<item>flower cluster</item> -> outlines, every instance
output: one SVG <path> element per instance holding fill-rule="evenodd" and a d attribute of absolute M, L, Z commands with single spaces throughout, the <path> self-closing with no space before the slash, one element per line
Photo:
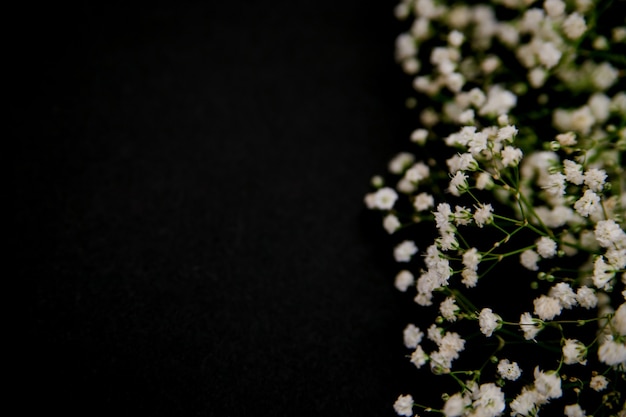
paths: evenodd
<path fill-rule="evenodd" d="M 542 409 L 550 415 L 626 417 L 626 174 L 623 167 L 626 147 L 626 56 L 626 20 L 618 0 L 501 0 L 446 3 L 439 0 L 403 0 L 394 9 L 397 18 L 407 23 L 407 31 L 396 40 L 396 59 L 412 84 L 414 97 L 407 99 L 407 106 L 416 116 L 416 129 L 408 135 L 414 150 L 399 153 L 389 162 L 389 174 L 372 179 L 374 190 L 364 198 L 368 208 L 382 213 L 384 230 L 399 238 L 392 254 L 401 267 L 395 278 L 396 289 L 412 295 L 417 306 L 436 309 L 434 322 L 408 324 L 403 333 L 410 363 L 418 369 L 429 368 L 434 378 L 450 377 L 458 390 L 442 393 L 442 403 L 424 405 L 409 395 L 401 395 L 393 406 L 398 415 L 411 416 L 422 410 L 447 416 L 537 416 Z"/>

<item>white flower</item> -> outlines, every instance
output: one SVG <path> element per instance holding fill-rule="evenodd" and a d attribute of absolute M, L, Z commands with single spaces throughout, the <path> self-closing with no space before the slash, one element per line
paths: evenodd
<path fill-rule="evenodd" d="M 585 417 L 586 415 L 585 411 L 583 410 L 579 404 L 572 404 L 564 407 L 564 412 L 566 417 Z"/>
<path fill-rule="evenodd" d="M 501 151 L 501 155 L 503 165 L 508 166 L 515 166 L 519 163 L 522 158 L 523 154 L 521 150 L 517 148 L 511 146 L 507 146 Z"/>
<path fill-rule="evenodd" d="M 426 362 L 428 360 L 428 356 L 420 345 L 418 345 L 415 350 L 411 355 L 411 357 L 410 362 L 414 364 L 418 369 L 422 367 Z"/>
<path fill-rule="evenodd" d="M 459 417 L 463 415 L 465 411 L 471 404 L 471 400 L 467 396 L 463 396 L 459 393 L 456 393 L 447 399 L 445 404 L 443 408 L 443 412 L 446 417 Z"/>
<path fill-rule="evenodd" d="M 558 299 L 544 295 L 541 295 L 533 301 L 534 307 L 534 311 L 540 319 L 545 320 L 551 320 L 555 317 L 561 314 L 562 308 L 560 303 Z"/>
<path fill-rule="evenodd" d="M 593 281 L 594 285 L 599 289 L 608 290 L 611 286 L 611 281 L 615 274 L 615 273 L 609 265 L 605 263 L 603 256 L 598 256 L 594 262 Z"/>
<path fill-rule="evenodd" d="M 545 10 L 549 16 L 554 18 L 563 15 L 565 8 L 565 3 L 561 0 L 546 0 L 543 5 Z"/>
<path fill-rule="evenodd" d="M 597 223 L 594 231 L 595 239 L 601 247 L 608 248 L 616 244 L 620 246 L 626 244 L 626 234 L 614 220 L 611 219 L 607 220 L 602 220 Z"/>
<path fill-rule="evenodd" d="M 518 129 L 513 125 L 507 125 L 498 129 L 497 138 L 499 141 L 503 141 L 512 142 L 514 137 L 518 133 Z"/>
<path fill-rule="evenodd" d="M 583 343 L 578 340 L 572 339 L 566 339 L 562 348 L 564 364 L 574 364 L 578 363 L 583 365 L 587 362 L 585 358 L 586 357 L 587 349 Z"/>
<path fill-rule="evenodd" d="M 487 383 L 481 385 L 478 390 L 472 392 L 473 406 L 475 415 L 487 417 L 493 417 L 500 416 L 505 407 L 505 397 L 500 387 L 499 387 L 493 383 Z"/>
<path fill-rule="evenodd" d="M 546 258 L 552 258 L 556 254 L 557 246 L 556 242 L 548 237 L 542 236 L 535 242 L 537 246 L 537 252 L 541 257 Z"/>
<path fill-rule="evenodd" d="M 478 275 L 476 271 L 476 270 L 465 268 L 462 272 L 462 283 L 468 288 L 472 288 L 476 286 L 478 279 Z"/>
<path fill-rule="evenodd" d="M 373 194 L 372 203 L 373 208 L 381 210 L 390 210 L 394 205 L 398 197 L 396 191 L 389 187 L 385 187 L 378 190 Z"/>
<path fill-rule="evenodd" d="M 543 42 L 539 47 L 537 53 L 539 61 L 548 69 L 550 69 L 557 65 L 561 58 L 562 54 L 561 50 L 551 42 Z"/>
<path fill-rule="evenodd" d="M 565 34 L 569 39 L 574 40 L 578 39 L 587 29 L 585 19 L 581 15 L 576 12 L 570 14 L 563 23 L 562 28 Z"/>
<path fill-rule="evenodd" d="M 541 87 L 544 85 L 548 75 L 548 72 L 544 68 L 536 67 L 529 71 L 528 75 L 528 79 L 531 86 L 536 89 Z"/>
<path fill-rule="evenodd" d="M 452 157 L 446 161 L 450 171 L 453 175 L 458 171 L 475 170 L 478 166 L 477 162 L 474 158 L 472 154 L 468 153 L 462 154 L 457 154 Z"/>
<path fill-rule="evenodd" d="M 542 396 L 546 399 L 559 398 L 562 396 L 561 381 L 558 374 L 554 371 L 543 372 L 537 366 L 534 371 L 535 383 L 534 383 L 536 391 Z"/>
<path fill-rule="evenodd" d="M 613 327 L 618 335 L 626 336 L 626 303 L 622 303 L 616 311 L 614 316 L 612 320 Z"/>
<path fill-rule="evenodd" d="M 592 191 L 597 192 L 602 191 L 607 176 L 606 171 L 595 168 L 591 168 L 585 172 L 584 177 L 584 182 Z"/>
<path fill-rule="evenodd" d="M 522 372 L 517 362 L 511 362 L 507 359 L 501 359 L 497 366 L 497 371 L 500 376 L 504 379 L 515 381 L 520 377 Z"/>
<path fill-rule="evenodd" d="M 462 206 L 457 205 L 455 208 L 454 217 L 454 221 L 457 226 L 460 225 L 467 225 L 471 223 L 473 216 L 470 209 L 468 209 Z"/>
<path fill-rule="evenodd" d="M 596 67 L 592 74 L 592 82 L 595 87 L 602 91 L 606 90 L 614 84 L 617 80 L 619 74 L 618 70 L 614 68 L 610 63 L 604 62 Z"/>
<path fill-rule="evenodd" d="M 452 195 L 458 196 L 464 192 L 468 190 L 468 184 L 467 180 L 468 176 L 464 174 L 465 173 L 461 171 L 459 171 L 451 178 L 448 190 Z"/>
<path fill-rule="evenodd" d="M 383 220 L 383 226 L 388 233 L 391 234 L 395 232 L 401 225 L 397 217 L 398 216 L 396 216 L 392 214 L 388 214 Z"/>
<path fill-rule="evenodd" d="M 526 340 L 533 340 L 537 334 L 541 329 L 537 322 L 530 313 L 526 312 L 521 315 L 519 325 L 520 323 L 520 329 L 524 332 L 524 336 Z"/>
<path fill-rule="evenodd" d="M 608 379 L 605 377 L 601 375 L 596 375 L 591 378 L 589 385 L 590 387 L 591 388 L 596 391 L 599 392 L 605 389 L 608 385 Z"/>
<path fill-rule="evenodd" d="M 587 189 L 584 194 L 574 205 L 575 210 L 583 217 L 588 217 L 593 214 L 600 210 L 600 198 L 594 191 Z"/>
<path fill-rule="evenodd" d="M 556 139 L 562 147 L 563 146 L 572 146 L 576 145 L 577 141 L 576 140 L 576 136 L 574 132 L 567 132 L 565 133 L 557 134 Z"/>
<path fill-rule="evenodd" d="M 568 181 L 576 185 L 583 184 L 584 178 L 582 171 L 582 166 L 571 160 L 564 160 L 563 163 L 565 176 Z"/>
<path fill-rule="evenodd" d="M 395 157 L 390 160 L 388 167 L 389 171 L 394 174 L 399 174 L 403 173 L 405 169 L 412 165 L 416 157 L 412 154 L 407 152 L 400 152 Z"/>
<path fill-rule="evenodd" d="M 396 60 L 401 61 L 407 58 L 412 57 L 416 55 L 417 51 L 415 40 L 411 35 L 407 33 L 403 33 L 396 38 L 395 47 L 395 54 Z"/>
<path fill-rule="evenodd" d="M 451 297 L 447 297 L 440 305 L 440 311 L 442 316 L 448 321 L 453 322 L 457 320 L 456 314 L 459 310 L 459 308 L 456 304 L 455 298 Z"/>
<path fill-rule="evenodd" d="M 521 253 L 520 258 L 520 263 L 526 268 L 532 271 L 538 270 L 538 266 L 537 264 L 540 258 L 537 252 L 531 249 L 527 249 Z"/>
<path fill-rule="evenodd" d="M 407 348 L 411 349 L 415 349 L 421 342 L 423 338 L 424 334 L 420 329 L 413 324 L 408 324 L 405 328 L 403 332 L 403 336 L 404 344 Z"/>
<path fill-rule="evenodd" d="M 465 38 L 464 34 L 463 33 L 456 30 L 454 30 L 449 33 L 447 38 L 448 42 L 451 46 L 458 47 L 464 42 Z"/>
<path fill-rule="evenodd" d="M 430 208 L 434 207 L 434 200 L 433 196 L 425 192 L 422 192 L 416 196 L 413 202 L 413 205 L 417 211 L 424 211 Z"/>
<path fill-rule="evenodd" d="M 476 181 L 476 188 L 480 190 L 488 189 L 489 188 L 493 185 L 493 181 L 491 175 L 486 172 L 482 172 L 477 176 Z"/>
<path fill-rule="evenodd" d="M 562 282 L 558 283 L 550 289 L 549 294 L 550 297 L 558 299 L 560 303 L 563 308 L 569 309 L 576 305 L 577 301 L 576 295 L 568 283 Z"/>
<path fill-rule="evenodd" d="M 522 391 L 510 404 L 510 406 L 512 411 L 511 416 L 527 416 L 536 415 L 538 405 L 541 400 L 539 393 L 533 389 L 532 390 L 525 387 Z"/>
<path fill-rule="evenodd" d="M 418 253 L 418 249 L 413 241 L 405 240 L 394 248 L 394 257 L 397 262 L 409 262 L 414 254 Z"/>
<path fill-rule="evenodd" d="M 401 416 L 413 416 L 413 410 L 412 412 L 414 401 L 411 395 L 400 395 L 394 403 L 393 407 L 396 413 Z"/>
<path fill-rule="evenodd" d="M 419 128 L 421 129 L 417 129 L 412 132 L 410 138 L 412 142 L 422 145 L 425 143 L 428 136 L 428 131 L 425 129 Z"/>
<path fill-rule="evenodd" d="M 605 363 L 608 365 L 615 366 L 619 365 L 626 366 L 626 345 L 622 342 L 616 342 L 611 338 L 607 338 L 600 346 L 598 350 L 598 356 L 601 362 Z"/>
<path fill-rule="evenodd" d="M 578 289 L 576 294 L 576 298 L 581 307 L 588 309 L 594 308 L 597 306 L 598 300 L 597 296 L 595 295 L 594 290 L 588 287 L 584 286 Z"/>
<path fill-rule="evenodd" d="M 406 270 L 402 270 L 396 275 L 394 284 L 397 289 L 402 292 L 406 292 L 408 288 L 414 284 L 415 280 L 413 275 L 410 271 Z"/>
<path fill-rule="evenodd" d="M 430 170 L 428 166 L 422 162 L 418 162 L 409 168 L 405 173 L 405 178 L 410 181 L 415 183 L 420 181 L 423 179 L 428 177 L 430 173 Z"/>
<path fill-rule="evenodd" d="M 543 188 L 549 193 L 554 196 L 561 196 L 565 194 L 565 182 L 566 176 L 559 172 L 548 175 L 547 184 Z"/>
<path fill-rule="evenodd" d="M 477 226 L 481 228 L 486 224 L 490 223 L 492 220 L 492 214 L 493 210 L 491 204 L 481 204 L 477 207 L 473 217 Z"/>
<path fill-rule="evenodd" d="M 493 333 L 493 331 L 501 327 L 500 323 L 502 320 L 500 316 L 492 312 L 491 308 L 483 308 L 479 315 L 479 323 L 481 332 L 489 338 Z"/>
<path fill-rule="evenodd" d="M 476 248 L 471 248 L 466 250 L 463 255 L 462 262 L 465 267 L 469 269 L 476 270 L 481 259 L 481 256 Z"/>

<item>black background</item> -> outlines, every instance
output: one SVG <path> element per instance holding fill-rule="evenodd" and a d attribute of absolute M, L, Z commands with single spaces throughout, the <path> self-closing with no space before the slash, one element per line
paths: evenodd
<path fill-rule="evenodd" d="M 28 398 L 20 405 L 24 416 L 40 410 L 62 415 L 166 415 L 177 416 L 330 415 L 391 416 L 394 399 L 416 385 L 416 374 L 407 362 L 401 334 L 412 304 L 392 287 L 391 248 L 376 216 L 366 212 L 362 203 L 371 176 L 384 170 L 388 158 L 401 149 L 410 126 L 402 102 L 408 85 L 393 61 L 393 41 L 400 29 L 392 14 L 395 1 L 309 1 L 158 3 L 140 7 L 108 2 L 33 7 L 16 15 L 18 24 L 9 42 L 18 46 L 9 66 L 18 71 L 8 82 L 17 93 L 9 111 L 12 139 L 14 233 L 11 276 L 27 287 L 25 306 L 28 322 L 17 387 Z"/>

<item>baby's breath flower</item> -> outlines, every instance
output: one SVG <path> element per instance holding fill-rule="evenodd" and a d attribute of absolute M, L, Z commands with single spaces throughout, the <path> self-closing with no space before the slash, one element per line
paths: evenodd
<path fill-rule="evenodd" d="M 410 362 L 414 364 L 418 369 L 422 367 L 427 361 L 428 360 L 428 356 L 424 351 L 420 344 L 419 344 L 411 355 L 411 357 Z"/>
<path fill-rule="evenodd" d="M 601 191 L 605 182 L 607 175 L 605 171 L 596 168 L 592 168 L 587 170 L 584 174 L 584 181 L 585 185 L 589 187 L 592 191 L 597 192 Z"/>
<path fill-rule="evenodd" d="M 468 396 L 455 393 L 447 399 L 445 403 L 443 408 L 443 412 L 446 417 L 457 417 L 462 416 L 465 412 L 471 405 L 472 401 Z"/>
<path fill-rule="evenodd" d="M 566 339 L 562 349 L 564 361 L 565 364 L 574 364 L 578 363 L 583 365 L 587 362 L 585 358 L 586 357 L 587 349 L 583 343 L 578 340 L 572 339 Z"/>
<path fill-rule="evenodd" d="M 393 214 L 388 214 L 383 220 L 383 226 L 385 229 L 389 234 L 393 234 L 401 225 L 397 217 Z"/>
<path fill-rule="evenodd" d="M 564 407 L 564 413 L 566 417 L 585 417 L 587 413 L 583 410 L 579 404 L 572 404 Z"/>
<path fill-rule="evenodd" d="M 583 287 L 578 288 L 576 295 L 576 299 L 579 305 L 587 309 L 595 308 L 598 303 L 598 299 L 594 292 L 594 290 L 586 286 L 581 286 Z"/>
<path fill-rule="evenodd" d="M 511 416 L 531 416 L 535 415 L 541 400 L 540 395 L 535 389 L 531 389 L 524 387 L 521 393 L 511 402 L 510 406 L 512 411 Z"/>
<path fill-rule="evenodd" d="M 395 402 L 393 406 L 394 410 L 398 415 L 403 416 L 413 416 L 413 410 L 412 412 L 414 401 L 411 395 L 400 395 Z"/>
<path fill-rule="evenodd" d="M 520 263 L 526 268 L 532 271 L 538 270 L 538 266 L 537 264 L 540 258 L 538 253 L 531 249 L 527 249 L 521 253 L 520 258 Z"/>
<path fill-rule="evenodd" d="M 413 241 L 406 240 L 401 243 L 395 247 L 394 252 L 394 257 L 397 262 L 409 262 L 413 256 L 418 252 L 418 248 Z"/>
<path fill-rule="evenodd" d="M 531 314 L 525 311 L 520 317 L 520 322 L 519 322 L 521 330 L 524 332 L 524 336 L 526 340 L 533 340 L 537 334 L 541 329 L 537 322 L 537 320 L 533 318 Z"/>
<path fill-rule="evenodd" d="M 595 286 L 599 289 L 607 290 L 610 288 L 612 279 L 615 275 L 615 271 L 605 262 L 603 256 L 598 256 L 594 263 L 593 278 L 593 282 Z"/>
<path fill-rule="evenodd" d="M 561 381 L 557 372 L 555 371 L 551 371 L 545 372 L 541 371 L 539 367 L 536 367 L 534 371 L 535 383 L 534 381 L 535 388 L 539 394 L 547 400 L 554 398 L 559 398 L 562 396 Z"/>
<path fill-rule="evenodd" d="M 593 214 L 600 210 L 600 197 L 594 192 L 588 188 L 583 195 L 574 205 L 575 210 L 583 217 L 588 217 Z"/>
<path fill-rule="evenodd" d="M 394 284 L 397 289 L 402 292 L 406 292 L 408 288 L 414 284 L 415 280 L 413 275 L 410 271 L 406 270 L 402 270 L 396 275 Z"/>
<path fill-rule="evenodd" d="M 401 152 L 391 159 L 388 166 L 389 171 L 394 174 L 399 174 L 403 173 L 406 169 L 412 165 L 416 157 L 412 154 L 407 152 Z"/>
<path fill-rule="evenodd" d="M 520 377 L 522 372 L 517 362 L 511 362 L 507 359 L 501 359 L 497 366 L 497 371 L 500 376 L 504 379 L 515 381 Z"/>
<path fill-rule="evenodd" d="M 585 32 L 587 28 L 585 20 L 581 15 L 576 12 L 574 12 L 567 17 L 563 23 L 562 27 L 565 34 L 569 39 L 574 40 L 578 39 Z"/>
<path fill-rule="evenodd" d="M 596 375 L 591 378 L 589 385 L 590 387 L 591 388 L 596 391 L 599 392 L 605 389 L 608 385 L 608 380 L 605 376 L 601 375 Z"/>
<path fill-rule="evenodd" d="M 417 211 L 425 211 L 430 208 L 434 207 L 434 200 L 433 196 L 425 192 L 422 192 L 416 196 L 413 202 L 413 205 Z"/>
<path fill-rule="evenodd" d="M 419 128 L 421 129 L 417 129 L 412 132 L 410 137 L 411 141 L 416 143 L 422 145 L 425 143 L 428 136 L 428 131 L 425 129 Z"/>
<path fill-rule="evenodd" d="M 562 307 L 558 299 L 545 295 L 541 295 L 533 301 L 534 307 L 534 311 L 540 319 L 545 320 L 551 320 L 555 317 L 561 314 Z"/>
<path fill-rule="evenodd" d="M 501 152 L 501 156 L 503 165 L 508 166 L 516 166 L 522 158 L 523 154 L 521 150 L 517 148 L 510 146 L 506 146 Z"/>
<path fill-rule="evenodd" d="M 562 146 L 572 146 L 576 145 L 577 141 L 576 140 L 576 136 L 574 132 L 568 132 L 566 133 L 557 134 L 556 139 Z"/>
<path fill-rule="evenodd" d="M 566 176 L 559 172 L 549 175 L 547 183 L 543 188 L 549 193 L 554 196 L 561 196 L 565 194 L 565 182 Z"/>
<path fill-rule="evenodd" d="M 381 210 L 388 210 L 392 209 L 398 197 L 396 191 L 389 187 L 384 187 L 371 194 L 366 197 L 366 203 L 369 208 Z"/>
<path fill-rule="evenodd" d="M 493 186 L 493 181 L 492 177 L 489 173 L 485 172 L 482 172 L 477 176 L 476 181 L 476 188 L 480 190 L 482 190 L 490 188 Z"/>
<path fill-rule="evenodd" d="M 492 215 L 493 209 L 491 204 L 481 204 L 477 207 L 473 217 L 477 226 L 481 229 L 485 224 L 489 224 L 492 220 L 493 216 Z"/>
<path fill-rule="evenodd" d="M 546 236 L 542 236 L 535 242 L 537 247 L 537 252 L 541 257 L 546 258 L 552 258 L 556 254 L 557 246 L 555 241 Z"/>
<path fill-rule="evenodd" d="M 595 238 L 601 247 L 607 248 L 615 244 L 620 245 L 626 245 L 626 234 L 612 218 L 608 220 L 602 220 L 597 223 L 595 229 Z"/>
<path fill-rule="evenodd" d="M 565 3 L 561 0 L 545 0 L 543 6 L 545 10 L 550 17 L 555 18 L 560 16 L 564 14 L 565 10 Z"/>
<path fill-rule="evenodd" d="M 423 338 L 424 334 L 420 329 L 413 324 L 408 324 L 405 328 L 403 332 L 404 345 L 410 349 L 415 349 L 421 342 Z"/>
<path fill-rule="evenodd" d="M 600 361 L 608 365 L 613 366 L 621 365 L 622 367 L 626 366 L 626 345 L 622 342 L 615 341 L 611 338 L 607 338 L 600 346 L 598 350 L 598 357 Z"/>
<path fill-rule="evenodd" d="M 479 317 L 479 323 L 481 332 L 487 337 L 491 337 L 491 336 L 495 330 L 501 327 L 501 317 L 493 312 L 490 308 L 485 308 L 480 311 Z"/>
<path fill-rule="evenodd" d="M 565 176 L 568 181 L 576 185 L 582 184 L 584 180 L 584 176 L 582 172 L 582 166 L 571 160 L 564 160 L 563 163 Z"/>
<path fill-rule="evenodd" d="M 467 180 L 468 176 L 462 171 L 457 171 L 455 175 L 451 178 L 448 190 L 452 195 L 458 196 L 468 190 L 468 184 Z"/>
<path fill-rule="evenodd" d="M 456 314 L 459 310 L 459 308 L 456 304 L 456 300 L 452 297 L 447 297 L 440 305 L 440 312 L 443 317 L 450 322 L 454 322 L 457 318 Z"/>

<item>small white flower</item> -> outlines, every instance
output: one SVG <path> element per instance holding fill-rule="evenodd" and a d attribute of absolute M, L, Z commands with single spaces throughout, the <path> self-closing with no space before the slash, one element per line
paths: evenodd
<path fill-rule="evenodd" d="M 371 203 L 373 208 L 381 210 L 388 210 L 392 209 L 398 197 L 396 191 L 389 187 L 385 187 L 378 190 L 372 194 L 372 198 Z"/>
<path fill-rule="evenodd" d="M 526 340 L 533 340 L 537 334 L 541 329 L 537 322 L 530 313 L 526 312 L 521 315 L 519 325 L 520 323 L 520 329 L 524 332 L 524 336 Z"/>
<path fill-rule="evenodd" d="M 577 304 L 577 299 L 576 295 L 568 283 L 560 282 L 550 289 L 549 296 L 558 299 L 560 303 L 563 308 L 570 309 Z"/>
<path fill-rule="evenodd" d="M 458 47 L 464 42 L 465 38 L 465 37 L 462 32 L 456 31 L 458 30 L 454 30 L 449 33 L 447 38 L 448 42 L 451 46 Z"/>
<path fill-rule="evenodd" d="M 532 271 L 538 270 L 538 266 L 537 264 L 540 258 L 537 252 L 531 249 L 527 249 L 521 253 L 520 258 L 520 263 L 526 268 Z"/>
<path fill-rule="evenodd" d="M 421 342 L 423 338 L 424 334 L 420 329 L 413 324 L 408 324 L 405 328 L 403 332 L 403 338 L 405 347 L 411 349 L 415 349 Z"/>
<path fill-rule="evenodd" d="M 547 192 L 553 196 L 561 196 L 565 194 L 565 182 L 566 176 L 559 172 L 551 174 L 548 177 L 546 185 L 543 187 Z"/>
<path fill-rule="evenodd" d="M 539 394 L 543 396 L 546 399 L 559 398 L 562 396 L 561 381 L 558 374 L 554 371 L 543 372 L 537 366 L 534 371 L 535 381 L 535 388 Z"/>
<path fill-rule="evenodd" d="M 433 196 L 425 192 L 422 192 L 416 196 L 414 200 L 413 205 L 417 211 L 425 211 L 430 208 L 434 207 L 434 200 Z"/>
<path fill-rule="evenodd" d="M 443 412 L 446 417 L 459 417 L 463 415 L 468 407 L 471 405 L 471 400 L 467 396 L 463 396 L 459 393 L 456 393 L 447 399 L 443 409 Z"/>
<path fill-rule="evenodd" d="M 587 349 L 583 343 L 578 340 L 572 339 L 566 339 L 562 349 L 564 361 L 565 364 L 574 364 L 578 363 L 583 365 L 587 362 L 585 358 L 586 357 Z"/>
<path fill-rule="evenodd" d="M 492 312 L 491 308 L 483 308 L 479 315 L 479 323 L 481 332 L 488 337 L 492 337 L 491 336 L 495 330 L 501 327 L 501 322 L 502 320 L 500 316 Z"/>
<path fill-rule="evenodd" d="M 544 8 L 548 15 L 553 18 L 558 17 L 564 14 L 565 10 L 565 3 L 561 0 L 546 0 L 543 5 Z"/>
<path fill-rule="evenodd" d="M 599 289 L 608 290 L 611 286 L 611 279 L 615 276 L 615 272 L 604 260 L 603 256 L 599 256 L 594 260 L 593 282 L 595 286 Z"/>
<path fill-rule="evenodd" d="M 402 270 L 396 275 L 394 285 L 398 290 L 402 292 L 406 292 L 408 288 L 414 284 L 415 280 L 413 275 L 410 271 L 406 270 Z"/>
<path fill-rule="evenodd" d="M 602 220 L 597 222 L 594 232 L 595 239 L 601 247 L 608 248 L 615 244 L 620 245 L 624 245 L 626 242 L 626 234 L 614 220 L 610 219 L 608 220 Z"/>
<path fill-rule="evenodd" d="M 492 215 L 493 210 L 491 204 L 481 204 L 477 208 L 473 216 L 477 226 L 481 229 L 485 224 L 489 224 L 492 220 L 493 216 Z"/>
<path fill-rule="evenodd" d="M 586 415 L 585 411 L 583 410 L 579 404 L 572 404 L 564 407 L 564 413 L 566 417 L 585 417 Z"/>
<path fill-rule="evenodd" d="M 577 301 L 581 307 L 588 309 L 595 308 L 598 303 L 598 299 L 593 289 L 588 287 L 584 286 L 577 289 L 576 297 Z"/>
<path fill-rule="evenodd" d="M 453 322 L 457 320 L 456 314 L 459 310 L 459 308 L 456 304 L 455 298 L 451 297 L 447 297 L 440 305 L 440 312 L 443 317 L 448 321 Z"/>
<path fill-rule="evenodd" d="M 393 405 L 394 410 L 398 415 L 403 416 L 409 416 L 407 417 L 413 416 L 413 410 L 412 412 L 414 401 L 411 395 L 400 395 Z"/>
<path fill-rule="evenodd" d="M 511 409 L 512 411 L 511 416 L 527 416 L 536 415 L 537 409 L 538 411 L 538 406 L 541 401 L 540 394 L 535 390 L 524 387 L 522 391 L 510 404 Z"/>
<path fill-rule="evenodd" d="M 476 270 L 465 268 L 462 272 L 462 283 L 468 288 L 472 288 L 476 286 L 478 281 L 478 275 L 476 271 Z"/>
<path fill-rule="evenodd" d="M 391 159 L 388 166 L 389 171 L 394 174 L 400 174 L 404 172 L 407 168 L 413 164 L 415 157 L 413 154 L 406 152 L 401 152 Z"/>
<path fill-rule="evenodd" d="M 535 242 L 537 246 L 537 252 L 541 257 L 546 258 L 552 258 L 556 253 L 557 249 L 557 245 L 555 241 L 546 236 L 542 236 Z"/>
<path fill-rule="evenodd" d="M 411 182 L 416 183 L 428 177 L 430 173 L 430 170 L 428 166 L 422 162 L 418 162 L 405 171 L 405 178 Z"/>
<path fill-rule="evenodd" d="M 411 357 L 410 362 L 414 364 L 418 369 L 422 367 L 427 361 L 428 360 L 428 356 L 420 345 L 418 345 L 415 350 L 411 355 Z"/>
<path fill-rule="evenodd" d="M 456 196 L 460 196 L 460 194 L 468 190 L 468 184 L 467 180 L 468 176 L 462 171 L 457 171 L 455 175 L 451 178 L 448 190 L 452 195 Z"/>
<path fill-rule="evenodd" d="M 507 359 L 501 359 L 497 366 L 497 371 L 500 376 L 504 379 L 515 381 L 520 377 L 522 372 L 517 362 L 511 362 Z"/>
<path fill-rule="evenodd" d="M 592 191 L 597 192 L 602 191 L 607 176 L 606 171 L 595 168 L 591 168 L 585 172 L 584 177 L 584 181 L 585 185 L 589 187 Z"/>
<path fill-rule="evenodd" d="M 506 146 L 501 152 L 501 156 L 503 165 L 508 166 L 515 166 L 519 163 L 522 158 L 523 154 L 521 150 L 517 148 L 510 146 Z"/>
<path fill-rule="evenodd" d="M 418 252 L 418 248 L 413 241 L 405 240 L 394 248 L 394 257 L 397 262 L 409 262 L 413 256 Z"/>
<path fill-rule="evenodd" d="M 605 389 L 608 385 L 608 379 L 605 377 L 601 375 L 596 375 L 591 378 L 589 385 L 590 387 L 591 388 L 596 391 L 599 392 Z"/>
<path fill-rule="evenodd" d="M 576 140 L 576 134 L 573 132 L 569 132 L 565 133 L 558 134 L 555 139 L 558 141 L 561 146 L 572 146 L 576 145 L 577 141 Z"/>
<path fill-rule="evenodd" d="M 514 138 L 517 134 L 518 133 L 518 129 L 513 125 L 507 125 L 498 129 L 497 138 L 498 141 L 501 141 L 512 142 Z"/>
<path fill-rule="evenodd" d="M 555 67 L 561 59 L 562 53 L 560 49 L 555 45 L 551 42 L 543 42 L 539 47 L 537 53 L 539 61 L 548 69 Z"/>
<path fill-rule="evenodd" d="M 534 311 L 540 319 L 545 320 L 551 320 L 555 317 L 561 314 L 562 308 L 560 303 L 558 299 L 544 295 L 541 295 L 533 301 L 534 307 Z"/>
<path fill-rule="evenodd" d="M 564 167 L 564 171 L 566 179 L 573 184 L 578 185 L 582 184 L 584 180 L 584 176 L 582 172 L 582 166 L 571 160 L 564 160 L 563 163 Z"/>
<path fill-rule="evenodd" d="M 493 187 L 493 182 L 492 177 L 489 173 L 485 172 L 482 172 L 477 176 L 476 181 L 476 188 L 480 190 L 491 188 L 492 185 Z"/>
<path fill-rule="evenodd" d="M 608 337 L 601 345 L 598 350 L 598 356 L 601 362 L 605 363 L 611 366 L 618 366 L 616 365 L 626 366 L 626 345 L 622 342 L 617 342 Z"/>
<path fill-rule="evenodd" d="M 587 189 L 583 195 L 574 205 L 575 210 L 583 217 L 588 217 L 593 214 L 600 210 L 600 197 L 596 193 L 589 189 Z"/>
<path fill-rule="evenodd" d="M 581 15 L 576 12 L 570 14 L 563 23 L 562 28 L 565 34 L 569 39 L 574 40 L 578 39 L 587 29 L 585 19 Z"/>
<path fill-rule="evenodd" d="M 421 129 L 417 129 L 412 132 L 410 138 L 412 142 L 422 145 L 425 143 L 428 136 L 428 131 L 425 129 L 419 128 Z"/>
<path fill-rule="evenodd" d="M 592 74 L 591 81 L 595 87 L 602 91 L 606 90 L 614 84 L 617 80 L 619 73 L 617 69 L 607 62 L 604 62 L 596 67 Z"/>
<path fill-rule="evenodd" d="M 385 229 L 389 234 L 393 234 L 401 225 L 397 217 L 398 216 L 396 216 L 392 214 L 388 214 L 383 220 L 383 226 Z"/>

